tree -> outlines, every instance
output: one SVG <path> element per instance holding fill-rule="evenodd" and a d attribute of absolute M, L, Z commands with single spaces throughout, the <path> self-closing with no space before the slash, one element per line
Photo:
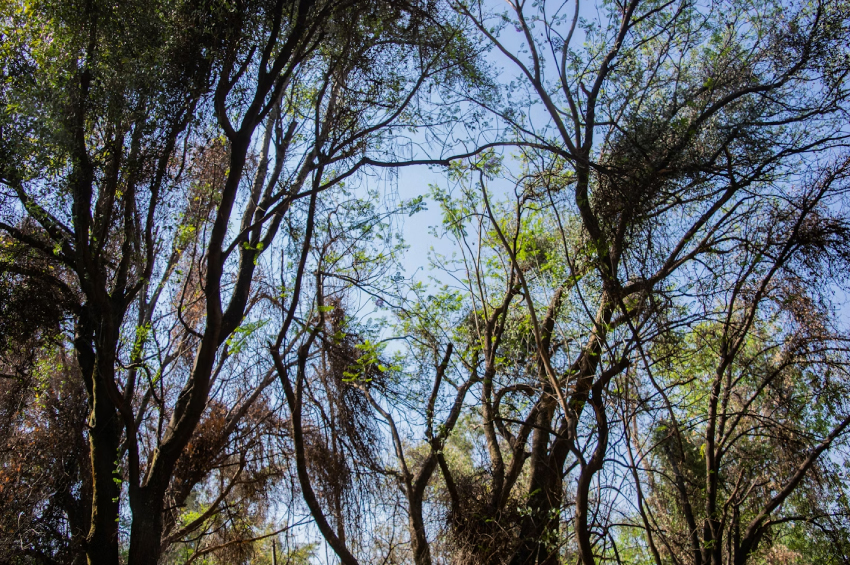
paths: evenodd
<path fill-rule="evenodd" d="M 4 6 L 4 114 L 2 132 L 3 233 L 33 256 L 60 263 L 69 280 L 4 262 L 4 270 L 63 289 L 66 284 L 76 300 L 62 329 L 88 396 L 87 434 L 91 467 L 91 512 L 84 548 L 89 563 L 117 563 L 122 544 L 119 533 L 122 516 L 131 516 L 127 559 L 132 563 L 157 563 L 163 550 L 214 515 L 241 473 L 222 472 L 221 493 L 205 518 L 181 525 L 180 512 L 194 488 L 218 473 L 223 461 L 239 456 L 239 438 L 258 408 L 275 375 L 250 364 L 249 338 L 258 339 L 263 322 L 251 315 L 263 291 L 283 302 L 287 328 L 299 310 L 304 261 L 298 261 L 293 283 L 282 288 L 263 280 L 263 260 L 274 246 L 309 250 L 319 196 L 354 176 L 363 165 L 395 161 L 392 128 L 412 122 L 412 100 L 433 77 L 451 78 L 465 62 L 462 50 L 446 56 L 454 32 L 438 20 L 430 5 L 306 0 L 273 3 L 137 2 L 116 6 L 100 3 L 12 3 Z"/>
<path fill-rule="evenodd" d="M 455 558 L 468 562 L 551 563 L 570 557 L 586 564 L 617 559 L 621 517 L 640 528 L 651 560 L 660 563 L 674 554 L 659 545 L 655 531 L 668 531 L 652 522 L 643 482 L 662 469 L 637 467 L 645 453 L 629 454 L 635 433 L 659 466 L 673 464 L 661 448 L 672 440 L 647 444 L 647 421 L 639 418 L 658 397 L 699 394 L 695 380 L 662 384 L 656 379 L 655 358 L 678 332 L 717 320 L 722 310 L 734 326 L 712 325 L 723 335 L 719 375 L 726 374 L 753 327 L 746 317 L 761 319 L 761 300 L 772 291 L 785 261 L 812 261 L 821 253 L 843 262 L 845 218 L 832 212 L 846 187 L 846 6 L 835 1 L 793 6 L 770 2 L 700 5 L 690 2 L 635 2 L 605 4 L 599 22 L 584 20 L 578 5 L 516 2 L 503 14 L 478 1 L 453 5 L 517 74 L 504 88 L 507 99 L 469 99 L 489 112 L 497 126 L 477 157 L 453 169 L 460 195 L 440 195 L 462 263 L 438 266 L 458 275 L 459 312 L 432 350 L 466 352 L 447 357 L 471 396 L 464 398 L 478 414 L 483 458 L 466 475 L 447 464 L 440 467 Z M 796 468 L 797 451 L 783 453 L 784 489 L 768 505 L 749 510 L 738 500 L 738 512 L 753 512 L 750 533 L 742 532 L 737 551 L 721 552 L 726 523 L 718 516 L 720 421 L 731 418 L 719 405 L 725 385 L 718 375 L 709 396 L 704 448 L 697 446 L 696 461 L 704 487 L 702 523 L 681 526 L 696 537 L 690 556 L 715 563 L 749 559 L 770 530 L 770 517 L 797 490 L 826 451 L 833 452 L 846 427 L 846 411 L 808 420 L 805 445 L 813 448 Z M 417 491 L 406 484 L 431 464 L 412 469 L 402 464 L 417 433 L 398 439 L 398 405 L 425 430 L 430 417 L 427 393 L 405 403 L 392 393 L 377 401 L 380 384 L 367 384 L 373 408 L 389 426 L 387 442 L 405 493 Z M 302 410 L 299 386 L 307 387 L 311 346 L 327 334 L 325 317 L 315 313 L 288 396 L 291 411 Z M 438 355 L 412 374 L 440 381 Z M 823 301 L 835 278 L 818 290 L 811 279 L 794 283 Z M 820 336 L 835 355 L 843 351 L 834 332 Z M 799 238 L 801 225 L 811 226 L 813 247 Z M 770 211 L 762 231 L 752 230 L 753 219 Z M 511 157 L 482 151 L 501 147 L 517 148 Z M 651 484 L 669 494 L 676 484 L 653 479 Z M 409 535 L 412 549 L 422 545 L 414 527 Z M 393 309 L 407 317 L 412 308 L 400 302 Z M 405 496 L 411 522 L 418 505 Z M 439 460 L 440 443 L 424 450 Z M 818 512 L 809 507 L 805 520 L 815 520 Z M 841 359 L 830 359 L 829 367 L 844 367 Z M 326 528 L 332 546 L 341 540 Z M 742 278 L 724 276 L 739 267 Z M 628 502 L 638 510 L 623 517 Z M 745 283 L 756 275 L 764 285 Z M 337 550 L 345 563 L 355 558 Z M 519 39 L 505 38 L 513 28 Z"/>
<path fill-rule="evenodd" d="M 725 254 L 725 241 L 746 237 L 738 226 L 775 198 L 808 212 L 814 205 L 803 188 L 794 197 L 790 187 L 819 179 L 821 169 L 829 180 L 821 189 L 832 199 L 843 190 L 845 133 L 840 118 L 846 111 L 846 6 L 830 2 L 791 8 L 770 3 L 700 6 L 687 2 L 633 2 L 607 5 L 607 18 L 597 25 L 581 19 L 577 5 L 572 17 L 564 15 L 565 5 L 517 3 L 504 15 L 490 15 L 479 2 L 456 5 L 518 72 L 512 106 L 492 109 L 505 122 L 531 169 L 516 181 L 515 221 L 507 225 L 487 202 L 486 169 L 479 172 L 482 195 L 477 211 L 489 220 L 515 273 L 518 294 L 524 297 L 541 374 L 541 387 L 551 386 L 546 403 L 560 411 L 560 426 L 551 408 L 534 432 L 542 457 L 530 456 L 532 483 L 528 490 L 532 515 L 524 523 L 515 563 L 553 559 L 552 549 L 545 548 L 542 533 L 553 527 L 552 512 L 559 511 L 571 452 L 577 461 L 571 527 L 581 563 L 590 564 L 614 550 L 606 543 L 612 527 L 602 518 L 616 507 L 605 508 L 605 487 L 593 487 L 612 452 L 610 404 L 619 396 L 616 377 L 632 364 L 649 362 L 643 343 L 699 313 L 691 310 L 688 279 L 703 274 L 695 267 L 712 255 Z M 569 365 L 555 369 L 556 354 L 548 340 L 546 309 L 521 267 L 521 210 L 537 200 L 551 205 L 563 244 L 563 257 L 570 270 L 547 294 L 550 313 L 569 301 L 587 303 L 584 330 L 577 334 L 560 329 L 562 335 L 583 345 Z M 501 483 L 497 438 L 490 432 L 491 459 L 497 483 Z M 500 32 L 514 28 L 523 40 L 522 50 L 512 50 Z M 567 237 L 571 219 L 580 220 L 582 239 L 572 244 Z M 540 129 L 531 110 L 520 112 L 524 102 L 540 107 L 545 119 Z M 713 469 L 716 444 L 710 439 L 704 452 L 706 469 Z M 578 33 L 586 37 L 584 50 L 571 46 Z M 716 477 L 706 470 L 707 489 L 713 491 Z M 714 545 L 712 524 L 703 543 Z M 838 435 L 843 429 L 843 416 L 831 431 Z"/>
<path fill-rule="evenodd" d="M 728 252 L 747 258 L 719 269 L 707 263 L 715 281 L 727 280 L 704 306 L 712 314 L 687 332 L 678 330 L 652 348 L 650 390 L 629 394 L 651 400 L 634 404 L 623 423 L 631 425 L 636 478 L 645 484 L 648 540 L 654 540 L 658 553 L 672 554 L 682 563 L 745 563 L 760 551 L 763 539 L 782 538 L 789 525 L 799 541 L 809 536 L 833 547 L 832 560 L 847 561 L 845 482 L 841 481 L 840 459 L 823 455 L 846 441 L 841 436 L 850 423 L 845 407 L 847 354 L 846 338 L 835 322 L 824 292 L 825 281 L 845 275 L 834 270 L 848 259 L 847 221 L 832 215 L 826 201 L 835 181 L 846 183 L 846 161 L 809 182 L 795 198 L 795 207 L 769 206 L 745 228 L 746 244 Z M 650 418 L 639 426 L 634 419 Z M 685 390 L 679 382 L 690 381 Z"/>
<path fill-rule="evenodd" d="M 16 501 L 29 529 L 4 518 L 4 540 L 49 544 L 40 552 L 10 554 L 21 561 L 85 559 L 90 563 L 152 563 L 167 559 L 243 561 L 284 527 L 264 504 L 274 495 L 310 515 L 313 527 L 341 562 L 583 563 L 619 562 L 743 564 L 776 555 L 789 531 L 843 551 L 846 543 L 844 481 L 824 478 L 844 457 L 848 424 L 845 329 L 834 309 L 846 287 L 848 5 L 838 0 L 811 3 L 637 0 L 601 3 L 593 20 L 576 3 L 512 2 L 504 9 L 483 2 L 407 3 L 343 0 L 209 3 L 186 0 L 114 5 L 91 1 L 4 4 L 0 134 L 0 275 L 3 393 L 6 429 L 3 479 L 32 486 L 33 498 Z M 392 274 L 402 246 L 392 232 L 396 216 L 423 208 L 423 198 L 383 203 L 370 172 L 414 164 L 448 167 L 448 181 L 433 191 L 458 256 L 434 257 L 446 285 L 435 291 Z M 498 61 L 513 73 L 493 81 Z M 384 323 L 367 311 L 385 308 Z"/>

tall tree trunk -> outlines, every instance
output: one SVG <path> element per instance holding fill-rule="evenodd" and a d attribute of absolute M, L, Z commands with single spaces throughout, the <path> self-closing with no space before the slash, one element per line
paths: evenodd
<path fill-rule="evenodd" d="M 544 562 L 548 553 L 544 538 L 544 534 L 550 522 L 552 506 L 551 494 L 552 473 L 561 471 L 550 469 L 548 453 L 550 437 L 549 430 L 556 405 L 550 401 L 544 409 L 539 410 L 534 423 L 535 427 L 532 439 L 531 455 L 529 459 L 530 475 L 528 486 L 528 499 L 529 513 L 523 519 L 520 531 L 520 544 L 510 563 L 514 565 L 534 565 Z"/>
<path fill-rule="evenodd" d="M 131 494 L 131 509 L 133 518 L 132 522 L 129 552 L 129 565 L 147 564 L 154 565 L 158 563 L 160 556 L 162 539 L 163 515 L 162 503 L 164 494 L 163 489 L 149 486 L 135 489 Z"/>
<path fill-rule="evenodd" d="M 604 404 L 601 398 L 601 391 L 599 386 L 594 386 L 593 396 L 590 402 L 595 412 L 597 425 L 597 443 L 592 456 L 586 465 L 583 465 L 577 482 L 575 527 L 577 543 L 579 548 L 580 562 L 584 565 L 595 565 L 591 535 L 592 525 L 590 521 L 590 491 L 593 477 L 602 467 L 607 449 L 608 439 L 608 422 Z"/>
<path fill-rule="evenodd" d="M 102 375 L 94 373 L 93 386 L 92 407 L 89 420 L 89 438 L 92 473 L 92 500 L 91 525 L 86 543 L 86 553 L 88 565 L 117 565 L 119 561 L 118 526 L 121 476 L 118 470 L 118 454 L 121 425 L 116 411 L 106 396 L 105 386 Z"/>
<path fill-rule="evenodd" d="M 414 496 L 409 497 L 409 529 L 411 538 L 411 542 L 415 565 L 431 565 L 431 560 L 430 549 L 425 532 L 423 516 L 423 503 L 422 496 Z"/>
<path fill-rule="evenodd" d="M 118 470 L 118 455 L 121 427 L 117 412 L 108 397 L 105 380 L 112 377 L 111 357 L 108 361 L 95 353 L 95 328 L 105 326 L 91 305 L 85 304 L 81 309 L 76 326 L 74 345 L 76 357 L 87 392 L 89 413 L 88 424 L 89 453 L 91 465 L 91 502 L 88 532 L 84 543 L 86 560 L 89 565 L 117 565 L 119 561 L 118 529 L 120 486 L 121 482 Z"/>

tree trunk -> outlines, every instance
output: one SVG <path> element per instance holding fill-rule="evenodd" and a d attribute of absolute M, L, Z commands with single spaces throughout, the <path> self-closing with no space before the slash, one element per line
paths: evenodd
<path fill-rule="evenodd" d="M 121 426 L 115 409 L 106 397 L 105 385 L 100 375 L 95 374 L 93 380 L 92 407 L 89 420 L 89 438 L 92 474 L 92 501 L 91 524 L 86 543 L 86 556 L 89 565 L 117 565 L 119 561 L 118 526 L 121 477 L 118 471 L 118 451 Z"/>
<path fill-rule="evenodd" d="M 149 486 L 135 489 L 131 494 L 130 504 L 133 518 L 132 522 L 128 564 L 133 565 L 156 565 L 160 557 L 163 520 L 162 504 L 163 496 L 162 489 L 154 489 Z"/>
<path fill-rule="evenodd" d="M 421 496 L 411 496 L 409 502 L 409 526 L 411 542 L 415 565 L 431 565 L 431 558 L 430 551 L 425 532 L 423 516 L 423 505 Z"/>
<path fill-rule="evenodd" d="M 544 539 L 544 534 L 550 522 L 552 505 L 551 494 L 551 483 L 556 482 L 560 485 L 560 480 L 553 481 L 552 473 L 557 471 L 550 468 L 548 454 L 550 435 L 548 431 L 555 408 L 554 402 L 549 404 L 538 412 L 532 439 L 531 455 L 529 459 L 531 470 L 528 487 L 528 498 L 529 514 L 523 518 L 520 533 L 520 544 L 510 563 L 514 565 L 535 565 L 545 562 L 548 553 Z"/>

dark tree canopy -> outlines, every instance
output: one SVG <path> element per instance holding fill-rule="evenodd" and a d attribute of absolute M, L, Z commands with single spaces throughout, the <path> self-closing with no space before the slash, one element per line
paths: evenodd
<path fill-rule="evenodd" d="M 0 564 L 300 563 L 762 565 L 850 564 L 850 382 L 848 345 L 850 8 L 846 1 L 709 0 L 553 1 L 170 0 L 9 0 L 0 10 Z M 435 248 L 412 261 L 403 238 L 422 240 L 402 223 L 430 206 Z"/>

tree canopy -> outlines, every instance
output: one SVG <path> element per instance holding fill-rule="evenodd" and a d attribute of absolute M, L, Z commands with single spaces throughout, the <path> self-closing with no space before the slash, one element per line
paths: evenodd
<path fill-rule="evenodd" d="M 850 5 L 846 1 L 698 0 L 563 1 L 362 0 L 3 0 L 0 35 L 0 564 L 288 563 L 789 565 L 850 563 L 850 327 L 847 274 L 850 270 L 850 115 Z M 406 218 L 419 213 L 434 219 L 432 252 L 411 271 Z M 427 167 L 434 183 L 408 181 Z"/>

